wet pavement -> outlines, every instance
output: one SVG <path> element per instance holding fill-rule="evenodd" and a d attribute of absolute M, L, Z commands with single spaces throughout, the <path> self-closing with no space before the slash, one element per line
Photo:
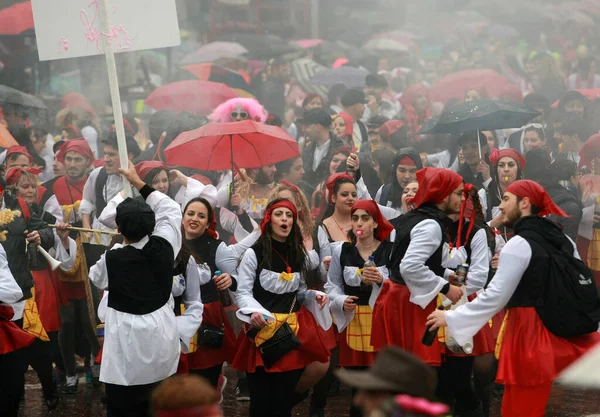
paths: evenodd
<path fill-rule="evenodd" d="M 41 388 L 34 373 L 30 371 L 27 376 L 25 401 L 22 406 L 20 416 L 25 417 L 58 416 L 63 417 L 105 417 L 106 411 L 100 399 L 102 390 L 87 385 L 84 378 L 80 379 L 79 390 L 76 395 L 63 395 L 59 406 L 53 413 L 48 413 L 42 398 Z M 570 390 L 557 385 L 553 391 L 546 417 L 600 417 L 600 391 Z M 225 392 L 223 406 L 225 417 L 244 417 L 248 415 L 248 403 L 237 403 L 234 398 L 235 376 L 234 372 L 227 372 L 228 382 Z M 350 399 L 350 390 L 342 387 L 340 395 L 329 398 L 326 416 L 330 417 L 347 416 Z M 294 409 L 294 416 L 308 417 L 307 400 Z M 500 417 L 500 403 L 497 399 L 493 406 L 492 417 Z"/>

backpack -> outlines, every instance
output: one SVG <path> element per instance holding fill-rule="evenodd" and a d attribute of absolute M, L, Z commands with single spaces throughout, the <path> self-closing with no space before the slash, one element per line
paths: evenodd
<path fill-rule="evenodd" d="M 580 260 L 565 250 L 556 248 L 535 233 L 519 233 L 520 236 L 537 244 L 549 254 L 549 272 L 540 284 L 541 291 L 540 298 L 535 308 L 545 327 L 552 333 L 559 337 L 570 338 L 586 335 L 597 331 L 600 320 L 600 299 L 597 292 L 592 271 Z"/>

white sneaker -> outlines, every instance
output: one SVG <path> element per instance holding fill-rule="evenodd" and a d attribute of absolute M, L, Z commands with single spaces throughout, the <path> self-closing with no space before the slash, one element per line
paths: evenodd
<path fill-rule="evenodd" d="M 66 394 L 73 394 L 77 393 L 78 385 L 78 377 L 76 376 L 67 376 L 65 385 L 63 387 L 62 392 Z"/>

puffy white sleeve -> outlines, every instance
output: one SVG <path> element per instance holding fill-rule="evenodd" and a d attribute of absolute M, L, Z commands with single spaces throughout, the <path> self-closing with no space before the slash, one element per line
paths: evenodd
<path fill-rule="evenodd" d="M 343 270 L 340 262 L 341 246 L 336 246 L 333 250 L 330 266 L 327 277 L 327 281 L 325 284 L 325 290 L 329 298 L 329 303 L 330 309 L 339 332 L 345 329 L 354 317 L 354 312 L 345 312 L 343 308 L 344 301 L 347 297 L 343 289 Z"/>
<path fill-rule="evenodd" d="M 238 284 L 237 290 L 235 293 L 235 297 L 238 308 L 236 315 L 242 322 L 250 323 L 250 318 L 253 313 L 257 312 L 275 321 L 275 317 L 258 302 L 253 296 L 253 289 L 258 267 L 257 258 L 253 249 L 248 249 L 244 255 L 238 269 L 238 274 L 237 278 Z"/>
<path fill-rule="evenodd" d="M 201 182 L 193 178 L 187 177 L 187 186 L 181 186 L 174 198 L 175 201 L 180 204 L 182 208 L 192 199 L 198 197 L 205 198 L 209 202 L 212 207 L 215 207 L 217 203 L 217 189 L 212 185 L 205 185 Z"/>
<path fill-rule="evenodd" d="M 182 215 L 180 206 L 176 202 L 166 195 L 157 191 L 152 191 L 146 199 L 146 203 L 151 207 L 155 214 L 156 220 L 155 227 L 152 235 L 162 237 L 170 243 L 173 249 L 175 259 L 181 248 L 182 241 L 181 228 Z"/>
<path fill-rule="evenodd" d="M 486 190 L 482 188 L 478 192 L 478 196 L 480 200 L 482 211 L 486 221 L 490 221 L 493 219 L 489 219 L 485 216 L 487 216 L 487 195 Z"/>
<path fill-rule="evenodd" d="M 183 353 L 188 353 L 191 340 L 202 323 L 203 308 L 203 304 L 201 300 L 201 282 L 207 281 L 210 277 L 211 273 L 209 268 L 206 264 L 198 265 L 192 257 L 190 257 L 186 271 L 186 283 L 185 290 L 183 294 L 183 300 L 185 307 L 184 313 L 180 316 L 176 317 L 176 321 Z"/>
<path fill-rule="evenodd" d="M 223 242 L 218 246 L 216 253 L 216 265 L 218 269 L 225 273 L 233 273 L 237 268 L 240 260 L 246 251 L 253 246 L 261 235 L 260 229 L 258 229 L 241 241 L 236 244 L 228 246 Z"/>
<path fill-rule="evenodd" d="M 490 319 L 508 303 L 519 283 L 530 262 L 532 254 L 531 248 L 527 241 L 519 236 L 514 236 L 506 245 L 500 255 L 498 268 L 494 277 L 485 291 L 479 292 L 476 299 L 459 307 L 454 310 L 445 312 L 449 329 L 458 343 L 462 345 L 475 335 Z"/>
<path fill-rule="evenodd" d="M 485 287 L 489 272 L 490 261 L 489 254 L 489 250 L 487 242 L 486 229 L 481 229 L 476 232 L 471 242 L 471 260 L 468 272 L 467 285 L 466 284 L 467 295 L 470 295 Z"/>
<path fill-rule="evenodd" d="M 297 300 L 312 314 L 319 326 L 326 330 L 330 328 L 333 323 L 331 313 L 327 304 L 322 310 L 316 300 L 317 295 L 327 296 L 323 291 L 308 289 L 305 281 L 303 278 L 300 283 L 297 295 Z M 317 254 L 315 250 L 310 250 L 306 261 L 308 269 L 314 269 L 318 268 L 320 262 Z"/>
<path fill-rule="evenodd" d="M 56 218 L 56 222 L 59 223 L 63 222 L 64 214 L 60 204 L 59 204 L 57 199 L 55 195 L 52 195 L 47 201 L 44 206 L 43 210 L 51 214 Z"/>
<path fill-rule="evenodd" d="M 23 297 L 23 294 L 21 289 L 14 278 L 8 266 L 7 256 L 3 246 L 0 244 L 0 303 L 13 304 Z"/>
<path fill-rule="evenodd" d="M 248 236 L 251 233 L 243 227 L 236 213 L 231 212 L 231 211 L 224 207 L 221 207 L 219 219 L 222 229 L 234 235 L 235 239 L 239 242 Z M 252 230 L 258 229 L 258 225 L 252 218 L 248 216 L 248 218 L 252 226 Z"/>
<path fill-rule="evenodd" d="M 438 248 L 442 241 L 442 232 L 440 226 L 435 220 L 428 219 L 418 223 L 410 232 L 411 240 L 408 248 L 400 264 L 400 273 L 407 285 L 410 291 L 410 301 L 425 309 L 430 302 L 436 297 L 447 282 L 443 277 L 438 276 L 425 265 L 428 260 Z"/>
<path fill-rule="evenodd" d="M 61 262 L 60 267 L 62 270 L 67 271 L 71 270 L 74 266 L 77 254 L 77 245 L 75 241 L 71 238 L 69 238 L 69 247 L 65 248 L 62 243 L 55 230 L 54 232 L 55 236 L 54 242 L 55 258 L 57 261 Z"/>
<path fill-rule="evenodd" d="M 361 177 L 356 183 L 357 193 L 357 199 L 360 200 L 371 200 L 372 198 L 370 194 L 362 176 Z"/>
<path fill-rule="evenodd" d="M 91 172 L 84 186 L 80 208 L 80 214 L 87 214 L 91 215 L 95 210 L 96 206 L 96 202 L 95 187 L 97 177 L 101 168 L 97 168 Z"/>
<path fill-rule="evenodd" d="M 117 207 L 124 199 L 120 192 L 119 192 L 109 201 L 99 217 L 98 216 L 98 221 L 108 228 L 115 230 L 117 229 L 116 219 L 116 215 Z"/>
<path fill-rule="evenodd" d="M 89 272 L 89 277 L 92 282 L 98 289 L 103 290 L 108 290 L 108 274 L 106 264 L 106 251 L 100 258 L 91 268 Z M 120 244 L 116 244 L 109 250 L 115 250 L 124 246 Z"/>

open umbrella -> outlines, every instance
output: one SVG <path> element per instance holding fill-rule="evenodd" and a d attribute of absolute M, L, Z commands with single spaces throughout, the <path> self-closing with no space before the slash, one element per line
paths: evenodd
<path fill-rule="evenodd" d="M 33 15 L 31 1 L 20 3 L 18 3 L 6 8 L 0 10 L 0 35 L 17 35 L 34 27 Z"/>
<path fill-rule="evenodd" d="M 305 91 L 311 93 L 316 93 L 325 98 L 327 95 L 327 88 L 313 84 L 310 79 L 317 73 L 328 69 L 326 67 L 308 58 L 301 58 L 291 62 L 291 70 L 293 75 L 296 80 Z"/>
<path fill-rule="evenodd" d="M 253 97 L 253 91 L 249 83 L 242 74 L 213 63 L 204 63 L 185 66 L 182 68 L 191 73 L 202 81 L 210 81 L 225 84 L 233 89 L 242 97 Z"/>
<path fill-rule="evenodd" d="M 234 42 L 212 42 L 201 47 L 196 51 L 185 56 L 181 61 L 181 65 L 188 65 L 193 64 L 213 62 L 221 58 L 238 58 L 248 52 L 246 48 L 239 44 Z"/>
<path fill-rule="evenodd" d="M 469 89 L 476 88 L 484 88 L 490 97 L 498 96 L 503 91 L 505 87 L 511 84 L 509 80 L 491 69 L 475 69 L 462 71 L 448 75 L 439 80 L 431 87 L 429 96 L 432 101 L 436 101 L 445 102 L 451 99 L 456 99 L 463 100 L 465 94 Z"/>
<path fill-rule="evenodd" d="M 528 107 L 521 104 L 483 99 L 469 102 L 460 103 L 450 106 L 444 110 L 435 124 L 426 123 L 419 133 L 424 134 L 447 133 L 457 135 L 469 131 L 494 130 L 509 128 L 517 128 L 522 126 L 541 114 Z M 481 156 L 481 148 L 479 151 Z"/>
<path fill-rule="evenodd" d="M 344 67 L 329 69 L 319 72 L 312 77 L 310 81 L 314 84 L 330 87 L 338 83 L 343 84 L 348 88 L 364 88 L 365 86 L 366 77 L 369 73 L 366 69 L 345 66 Z"/>
<path fill-rule="evenodd" d="M 301 39 L 299 40 L 294 40 L 290 42 L 293 44 L 299 46 L 304 49 L 307 49 L 315 47 L 324 43 L 325 41 L 321 39 Z"/>
<path fill-rule="evenodd" d="M 166 109 L 176 111 L 188 111 L 197 115 L 205 116 L 211 113 L 217 106 L 230 99 L 238 97 L 238 94 L 232 89 L 224 84 L 207 81 L 200 81 L 191 80 L 176 82 L 156 88 L 146 99 L 145 104 L 157 110 Z"/>
<path fill-rule="evenodd" d="M 362 48 L 370 50 L 384 51 L 405 52 L 409 50 L 406 44 L 397 39 L 385 38 L 373 38 L 366 43 Z"/>
<path fill-rule="evenodd" d="M 47 109 L 44 103 L 41 99 L 34 96 L 4 85 L 0 85 L 0 107 L 9 105 L 14 106 L 21 107 L 26 109 L 43 110 Z"/>
<path fill-rule="evenodd" d="M 239 122 L 225 123 L 210 123 L 191 131 L 181 133 L 165 150 L 165 155 L 167 163 L 206 171 L 227 170 L 236 168 L 256 168 L 269 165 L 301 155 L 297 143 L 283 128 L 271 126 L 249 120 Z"/>

